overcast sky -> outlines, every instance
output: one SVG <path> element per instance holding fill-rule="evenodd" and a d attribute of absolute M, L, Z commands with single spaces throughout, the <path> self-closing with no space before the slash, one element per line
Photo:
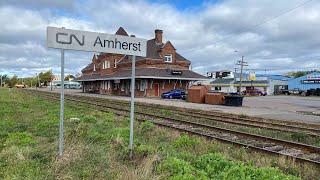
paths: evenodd
<path fill-rule="evenodd" d="M 46 26 L 52 26 L 63 27 L 73 29 L 113 33 L 121 26 L 130 34 L 134 34 L 138 37 L 149 39 L 154 38 L 154 29 L 162 29 L 165 41 L 170 40 L 179 53 L 191 61 L 194 70 L 201 73 L 208 71 L 227 69 L 234 70 L 235 62 L 240 59 L 242 54 L 249 65 L 247 69 L 255 69 L 259 72 L 266 68 L 268 73 L 282 73 L 293 70 L 311 70 L 320 67 L 320 1 L 292 0 L 275 1 L 271 0 L 248 0 L 186 1 L 181 0 L 169 1 L 162 0 L 154 1 L 132 0 L 128 1 L 104 0 L 79 1 L 63 0 L 1 0 L 0 5 L 0 74 L 8 73 L 26 77 L 42 71 L 52 69 L 55 74 L 60 73 L 60 54 L 58 50 L 46 49 Z M 76 74 L 91 61 L 93 53 L 84 52 L 66 51 L 66 73 Z"/>

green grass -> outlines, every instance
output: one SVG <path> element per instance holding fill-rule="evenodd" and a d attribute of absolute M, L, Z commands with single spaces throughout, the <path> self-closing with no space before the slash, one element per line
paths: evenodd
<path fill-rule="evenodd" d="M 25 94 L 16 90 L 0 89 L 0 179 L 290 179 L 319 177 L 318 167 L 304 166 L 299 166 L 287 160 L 256 153 L 250 153 L 245 149 L 219 143 L 215 141 L 185 134 L 168 129 L 155 126 L 149 122 L 135 122 L 135 143 L 133 160 L 128 158 L 129 152 L 128 146 L 129 138 L 129 119 L 118 116 L 111 112 L 101 112 L 88 107 L 83 107 L 68 103 L 65 106 L 65 149 L 62 157 L 57 156 L 58 133 L 59 123 L 59 102 L 44 99 L 40 97 Z"/>

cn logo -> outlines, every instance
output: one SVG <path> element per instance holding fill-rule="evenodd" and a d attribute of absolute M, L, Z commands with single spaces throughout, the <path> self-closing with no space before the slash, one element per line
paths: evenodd
<path fill-rule="evenodd" d="M 79 40 L 78 37 L 77 38 L 74 34 L 70 34 L 69 39 L 67 38 L 62 38 L 65 40 L 67 39 L 67 41 L 62 41 L 60 38 L 62 37 L 60 36 L 68 36 L 68 34 L 66 33 L 56 33 L 56 42 L 62 44 L 72 44 L 72 41 L 73 39 L 76 40 L 79 45 L 83 46 L 84 44 L 84 35 L 82 35 L 82 41 Z"/>

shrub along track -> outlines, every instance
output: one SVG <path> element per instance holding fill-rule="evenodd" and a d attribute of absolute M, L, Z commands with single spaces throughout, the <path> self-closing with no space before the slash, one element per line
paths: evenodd
<path fill-rule="evenodd" d="M 246 147 L 253 150 L 276 155 L 294 159 L 295 161 L 306 162 L 318 165 L 320 165 L 320 147 L 289 141 L 269 137 L 260 135 L 243 132 L 226 128 L 218 127 L 217 126 L 183 120 L 179 118 L 168 117 L 165 115 L 157 115 L 147 111 L 146 106 L 144 111 L 136 111 L 136 120 L 149 120 L 158 125 L 173 128 L 182 131 L 195 134 L 209 138 L 212 138 L 224 142 L 230 143 L 234 145 Z M 109 104 L 104 101 L 99 101 L 95 98 L 81 96 L 65 95 L 65 99 L 70 102 L 75 103 L 78 105 L 89 105 L 101 111 L 109 111 L 111 110 L 116 114 L 124 116 L 128 116 L 130 110 L 123 104 L 120 106 L 113 104 Z M 55 93 L 28 90 L 27 92 L 33 95 L 37 94 L 43 97 L 55 100 L 59 100 L 59 94 Z M 304 126 L 299 125 L 299 129 Z M 186 114 L 186 116 L 190 116 L 190 114 Z M 307 131 L 308 127 L 304 130 Z"/>

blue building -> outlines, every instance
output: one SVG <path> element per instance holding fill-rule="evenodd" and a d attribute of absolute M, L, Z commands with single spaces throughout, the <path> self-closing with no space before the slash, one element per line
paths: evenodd
<path fill-rule="evenodd" d="M 288 83 L 288 89 L 290 90 L 297 89 L 305 91 L 307 90 L 320 88 L 320 72 L 315 72 L 308 74 L 304 76 L 289 80 Z"/>

